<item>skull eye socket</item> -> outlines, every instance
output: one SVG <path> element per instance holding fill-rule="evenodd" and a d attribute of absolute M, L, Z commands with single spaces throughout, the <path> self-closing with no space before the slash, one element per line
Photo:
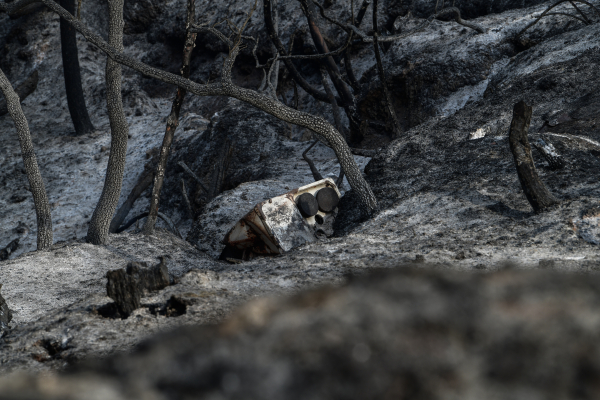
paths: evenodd
<path fill-rule="evenodd" d="M 318 202 L 312 194 L 308 193 L 304 193 L 296 198 L 296 204 L 301 213 L 304 218 L 308 218 L 313 216 L 317 214 L 319 207 Z"/>
<path fill-rule="evenodd" d="M 316 198 L 318 205 L 319 210 L 323 212 L 330 212 L 334 210 L 337 206 L 339 202 L 339 197 L 337 193 L 334 189 L 327 187 L 329 188 L 324 188 L 319 190 L 316 194 Z"/>

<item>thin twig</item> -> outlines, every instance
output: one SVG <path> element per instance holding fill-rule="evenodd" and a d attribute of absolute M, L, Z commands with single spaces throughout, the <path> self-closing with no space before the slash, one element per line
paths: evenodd
<path fill-rule="evenodd" d="M 582 18 L 576 15 L 571 14 L 564 12 L 549 12 L 551 13 L 547 13 L 546 16 L 565 16 L 573 18 L 578 20 L 582 22 L 587 25 L 589 25 L 589 22 L 588 22 Z"/>
<path fill-rule="evenodd" d="M 180 186 L 182 194 L 183 199 L 190 216 L 194 221 L 195 219 L 195 213 L 191 205 L 191 203 L 188 196 L 186 187 L 183 178 L 180 178 Z"/>
<path fill-rule="evenodd" d="M 328 101 L 327 95 L 310 84 L 300 73 L 290 59 L 282 59 L 288 71 L 292 77 L 298 84 L 298 85 L 317 100 L 322 101 Z M 288 55 L 279 37 L 275 32 L 274 24 L 271 13 L 271 4 L 270 0 L 263 0 L 263 10 L 265 26 L 270 37 L 281 57 L 284 57 Z M 339 98 L 335 98 L 339 105 L 343 105 L 343 101 Z"/>
<path fill-rule="evenodd" d="M 181 234 L 173 222 L 169 217 L 162 213 L 158 212 L 157 216 L 165 222 L 172 232 L 176 234 L 179 238 L 183 239 Z M 117 229 L 115 233 L 120 233 L 124 231 L 139 220 L 148 216 L 150 214 L 147 212 L 145 212 L 131 219 L 126 223 L 118 229 Z"/>
<path fill-rule="evenodd" d="M 572 1 L 580 3 L 587 5 L 592 9 L 600 16 L 600 11 L 594 6 L 588 2 L 584 0 L 560 0 L 555 3 L 551 5 L 541 14 L 532 22 L 529 24 L 518 33 L 516 34 L 515 38 L 519 38 L 526 31 L 532 27 L 536 24 L 554 8 L 567 1 L 571 2 Z"/>
<path fill-rule="evenodd" d="M 319 141 L 317 138 L 302 154 L 303 159 L 307 162 L 315 180 L 315 181 L 319 181 L 324 179 L 314 164 L 314 162 L 309 158 L 307 154 Z"/>
<path fill-rule="evenodd" d="M 352 41 L 352 35 L 349 35 L 347 40 L 344 45 L 337 49 L 333 51 L 328 52 L 328 53 L 308 55 L 290 55 L 279 57 L 280 60 L 289 59 L 299 59 L 312 60 L 321 59 L 332 56 L 336 56 L 340 54 L 346 50 Z"/>
<path fill-rule="evenodd" d="M 217 37 L 217 38 L 223 42 L 229 47 L 233 47 L 233 42 L 218 30 L 216 28 L 202 25 L 192 24 L 188 31 L 192 33 L 202 33 L 206 32 L 211 33 Z"/>
<path fill-rule="evenodd" d="M 205 192 L 208 196 L 209 192 L 209 191 L 198 176 L 182 161 L 179 161 L 178 164 L 180 166 L 184 169 L 184 171 L 188 173 L 199 185 Z"/>
<path fill-rule="evenodd" d="M 582 18 L 587 22 L 585 23 L 589 25 L 591 22 L 585 14 L 585 13 L 582 12 L 574 1 L 570 1 L 570 3 L 575 9 L 582 17 Z"/>

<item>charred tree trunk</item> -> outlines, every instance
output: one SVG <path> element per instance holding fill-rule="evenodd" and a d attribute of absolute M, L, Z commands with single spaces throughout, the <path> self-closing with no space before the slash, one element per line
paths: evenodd
<path fill-rule="evenodd" d="M 160 152 L 158 164 L 154 176 L 154 181 L 148 217 L 143 227 L 143 234 L 152 234 L 157 220 L 160 195 L 164 180 L 168 156 L 175 132 L 179 124 L 179 112 L 187 91 L 183 88 L 179 87 L 176 94 L 169 117 L 167 119 L 167 125 Z M 197 35 L 198 34 L 187 31 L 187 34 L 183 52 L 183 64 L 181 69 L 181 73 L 184 78 L 189 78 L 190 72 L 190 62 Z M 188 0 L 186 30 L 195 20 L 195 0 Z"/>
<path fill-rule="evenodd" d="M 332 56 L 328 56 L 322 61 L 327 70 L 334 86 L 340 97 L 350 123 L 350 127 L 351 137 L 349 138 L 352 142 L 356 142 L 360 140 L 359 136 L 361 119 L 357 112 L 356 101 L 349 86 L 345 83 L 341 76 L 338 66 Z M 330 51 L 323 37 L 317 24 L 317 19 L 313 4 L 308 0 L 300 0 L 301 6 L 307 20 L 311 37 L 318 53 L 323 54 L 329 53 Z"/>
<path fill-rule="evenodd" d="M 51 246 L 53 241 L 52 225 L 50 208 L 45 188 L 37 162 L 27 121 L 20 105 L 19 98 L 13 89 L 3 72 L 0 69 L 0 89 L 3 93 L 5 97 L 9 113 L 15 124 L 19 139 L 23 161 L 33 197 L 37 220 L 37 250 L 45 249 Z"/>
<path fill-rule="evenodd" d="M 126 157 L 128 133 L 128 127 L 123 110 L 121 91 L 121 65 L 111 57 L 107 58 L 106 73 L 107 102 L 111 131 L 111 147 L 104 185 L 102 193 L 91 220 L 86 239 L 93 244 L 106 244 L 108 237 L 111 220 L 119 200 L 123 179 Z M 108 0 L 109 12 L 109 39 L 108 44 L 119 52 L 123 52 L 123 29 L 124 25 L 123 14 L 123 6 L 124 0 Z"/>
<path fill-rule="evenodd" d="M 68 106 L 76 134 L 81 135 L 93 132 L 95 129 L 91 122 L 86 106 L 82 88 L 77 44 L 76 39 L 76 30 L 62 18 L 60 20 L 61 45 L 63 69 Z M 75 14 L 75 4 L 73 0 L 60 0 L 60 5 L 67 11 L 73 15 Z"/>
<path fill-rule="evenodd" d="M 524 192 L 533 209 L 537 212 L 552 205 L 557 204 L 558 200 L 549 192 L 539 177 L 533 161 L 530 145 L 528 139 L 528 133 L 532 112 L 532 107 L 528 106 L 524 101 L 521 101 L 514 106 L 513 115 L 513 119 L 510 127 L 509 140 L 510 148 L 514 158 L 519 179 Z"/>

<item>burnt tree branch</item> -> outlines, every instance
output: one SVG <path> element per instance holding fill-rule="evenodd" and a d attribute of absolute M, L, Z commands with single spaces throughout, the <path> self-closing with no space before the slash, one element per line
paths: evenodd
<path fill-rule="evenodd" d="M 53 241 L 52 223 L 49 203 L 43 180 L 41 175 L 35 154 L 31 137 L 27 121 L 20 104 L 19 97 L 12 87 L 2 70 L 0 70 L 0 90 L 4 95 L 9 113 L 15 124 L 20 144 L 23 161 L 33 197 L 36 215 L 37 227 L 37 250 L 45 249 L 51 246 Z"/>
<path fill-rule="evenodd" d="M 596 14 L 600 16 L 600 12 L 595 6 L 588 2 L 584 0 L 559 0 L 551 5 L 543 12 L 537 18 L 516 34 L 515 38 L 519 38 L 522 35 L 529 29 L 535 25 L 544 17 L 549 14 L 551 10 L 562 4 L 562 3 L 569 2 L 574 5 L 576 3 L 580 3 L 586 5 L 592 9 L 596 12 Z"/>
<path fill-rule="evenodd" d="M 320 91 L 311 85 L 300 73 L 296 68 L 291 59 L 282 59 L 288 71 L 296 83 L 309 94 L 319 101 L 328 102 L 327 94 L 321 91 Z M 279 54 L 283 57 L 288 55 L 282 42 L 277 34 L 276 35 L 273 19 L 270 11 L 271 9 L 271 0 L 263 0 L 263 6 L 265 26 L 269 35 Z M 343 105 L 341 99 L 336 99 L 339 105 Z"/>

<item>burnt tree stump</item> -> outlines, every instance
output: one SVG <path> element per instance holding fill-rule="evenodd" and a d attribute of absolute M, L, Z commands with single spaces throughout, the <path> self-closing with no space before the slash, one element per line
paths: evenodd
<path fill-rule="evenodd" d="M 107 272 L 107 296 L 114 300 L 121 318 L 127 318 L 133 311 L 141 306 L 141 298 L 145 291 L 155 290 L 159 290 L 169 285 L 170 281 L 165 258 L 160 256 L 161 262 L 155 266 L 149 267 L 143 262 L 130 262 L 125 269 L 112 270 Z"/>
<path fill-rule="evenodd" d="M 530 144 L 528 140 L 528 132 L 530 124 L 532 112 L 532 107 L 528 106 L 524 101 L 521 101 L 514 106 L 513 113 L 513 117 L 510 128 L 509 139 L 510 148 L 514 158 L 519 179 L 524 192 L 534 211 L 538 212 L 546 208 L 559 202 L 548 190 L 540 179 L 534 164 Z"/>

